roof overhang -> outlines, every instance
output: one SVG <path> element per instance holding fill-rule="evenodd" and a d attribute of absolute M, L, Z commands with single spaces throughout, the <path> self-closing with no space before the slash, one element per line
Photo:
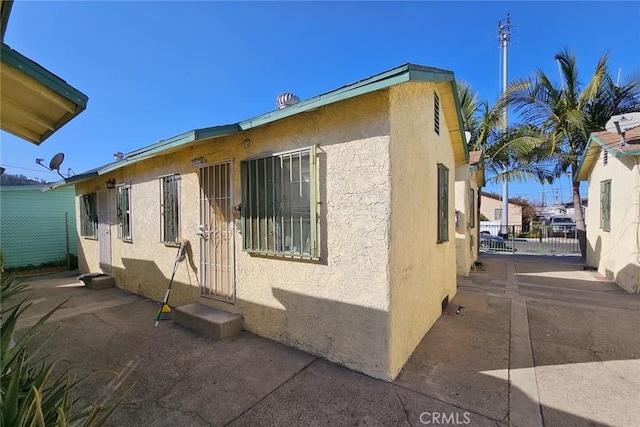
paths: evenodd
<path fill-rule="evenodd" d="M 88 97 L 46 69 L 3 43 L 1 49 L 0 84 L 1 89 L 0 102 L 0 121 L 2 129 L 16 136 L 38 145 L 83 111 L 87 106 Z"/>
<path fill-rule="evenodd" d="M 0 5 L 0 33 L 1 31 L 0 39 L 3 42 L 11 11 L 13 4 L 13 0 L 1 0 Z"/>
<path fill-rule="evenodd" d="M 128 153 L 123 160 L 111 163 L 73 177 L 55 183 L 50 189 L 59 188 L 90 179 L 159 155 L 165 155 L 177 150 L 184 146 L 201 140 L 212 139 L 239 133 L 298 114 L 361 95 L 390 87 L 405 82 L 414 81 L 435 82 L 441 92 L 441 98 L 448 100 L 442 104 L 450 135 L 456 163 L 469 161 L 469 155 L 466 143 L 454 75 L 451 71 L 411 64 L 406 64 L 357 82 L 284 108 L 276 110 L 233 124 L 198 129 L 187 132 Z"/>
<path fill-rule="evenodd" d="M 444 96 L 452 101 L 442 103 L 443 111 L 447 125 L 454 153 L 454 158 L 457 163 L 469 161 L 469 154 L 465 136 L 460 104 L 458 96 L 458 92 L 452 72 L 451 75 L 452 81 L 442 82 L 438 82 L 438 88 L 440 92 L 440 97 Z"/>
<path fill-rule="evenodd" d="M 612 145 L 610 136 L 603 132 L 598 132 L 590 135 L 585 152 L 577 169 L 574 175 L 575 181 L 587 181 L 595 164 L 598 160 L 600 151 L 604 149 L 608 152 L 610 156 L 616 157 L 635 156 L 640 156 L 640 146 L 637 144 L 630 144 L 625 147 L 616 149 L 616 145 Z M 637 138 L 640 133 L 637 129 L 632 132 L 628 131 L 632 138 Z M 617 141 L 619 137 L 614 137 Z"/>

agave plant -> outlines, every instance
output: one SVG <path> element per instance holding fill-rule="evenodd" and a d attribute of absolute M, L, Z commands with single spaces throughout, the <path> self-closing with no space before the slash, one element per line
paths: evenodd
<path fill-rule="evenodd" d="M 0 425 L 16 427 L 31 426 L 66 426 L 71 425 L 94 426 L 102 425 L 121 403 L 127 392 L 113 405 L 108 407 L 96 406 L 78 409 L 78 398 L 71 397 L 73 390 L 90 376 L 78 378 L 71 375 L 68 369 L 58 370 L 59 361 L 51 361 L 49 355 L 41 355 L 46 347 L 46 341 L 34 350 L 27 348 L 46 320 L 50 318 L 66 301 L 61 303 L 46 314 L 22 336 L 16 342 L 14 335 L 19 318 L 31 304 L 26 298 L 4 311 L 0 331 Z M 7 275 L 1 277 L 0 299 L 4 304 L 9 297 L 13 297 L 27 290 L 27 285 L 19 282 Z M 103 371 L 116 375 L 117 373 L 110 371 Z"/>

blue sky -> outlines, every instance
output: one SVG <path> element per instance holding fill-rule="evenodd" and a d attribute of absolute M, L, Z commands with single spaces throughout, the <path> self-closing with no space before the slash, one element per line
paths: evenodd
<path fill-rule="evenodd" d="M 4 42 L 47 68 L 89 96 L 88 109 L 38 147 L 3 132 L 0 164 L 10 172 L 54 181 L 57 176 L 35 164 L 35 157 L 50 159 L 56 152 L 64 152 L 63 173 L 69 168 L 78 173 L 112 161 L 114 151 L 127 152 L 195 128 L 232 123 L 275 109 L 276 95 L 290 90 L 303 100 L 408 62 L 452 70 L 457 78 L 469 82 L 483 98 L 493 102 L 500 91 L 497 21 L 511 14 L 513 29 L 509 55 L 509 79 L 525 76 L 540 68 L 557 77 L 553 54 L 567 45 L 577 54 L 582 78 L 587 79 L 600 55 L 610 52 L 609 68 L 624 75 L 640 68 L 640 2 L 249 2 L 36 2 L 19 0 L 14 5 Z M 566 178 L 553 185 L 511 184 L 509 193 L 539 201 L 544 190 L 546 202 L 570 198 L 570 183 Z M 488 191 L 500 191 L 500 187 L 489 185 Z"/>

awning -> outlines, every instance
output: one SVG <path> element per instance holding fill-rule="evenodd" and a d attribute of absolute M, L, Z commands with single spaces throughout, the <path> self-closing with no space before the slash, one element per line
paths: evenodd
<path fill-rule="evenodd" d="M 1 49 L 0 88 L 1 86 L 0 123 L 2 129 L 21 138 L 38 145 L 83 111 L 87 106 L 88 97 L 46 69 L 3 43 Z"/>

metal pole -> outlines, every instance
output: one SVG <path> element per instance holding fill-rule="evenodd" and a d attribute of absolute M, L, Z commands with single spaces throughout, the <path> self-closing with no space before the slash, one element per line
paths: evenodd
<path fill-rule="evenodd" d="M 65 227 L 66 247 L 66 253 L 67 269 L 71 271 L 70 252 L 69 231 L 68 222 L 68 212 L 65 212 Z"/>
<path fill-rule="evenodd" d="M 502 49 L 503 57 L 502 78 L 502 94 L 505 94 L 507 86 L 507 48 L 510 41 L 510 15 L 507 13 L 506 24 L 502 24 L 500 20 L 498 26 L 500 45 Z M 509 216 L 508 209 L 508 182 L 505 175 L 505 179 L 503 183 L 502 200 L 502 207 L 501 226 L 505 239 L 508 235 Z M 503 113 L 503 131 L 506 132 L 508 125 L 508 108 L 505 106 Z M 507 165 L 504 165 L 503 172 L 507 174 Z"/>

